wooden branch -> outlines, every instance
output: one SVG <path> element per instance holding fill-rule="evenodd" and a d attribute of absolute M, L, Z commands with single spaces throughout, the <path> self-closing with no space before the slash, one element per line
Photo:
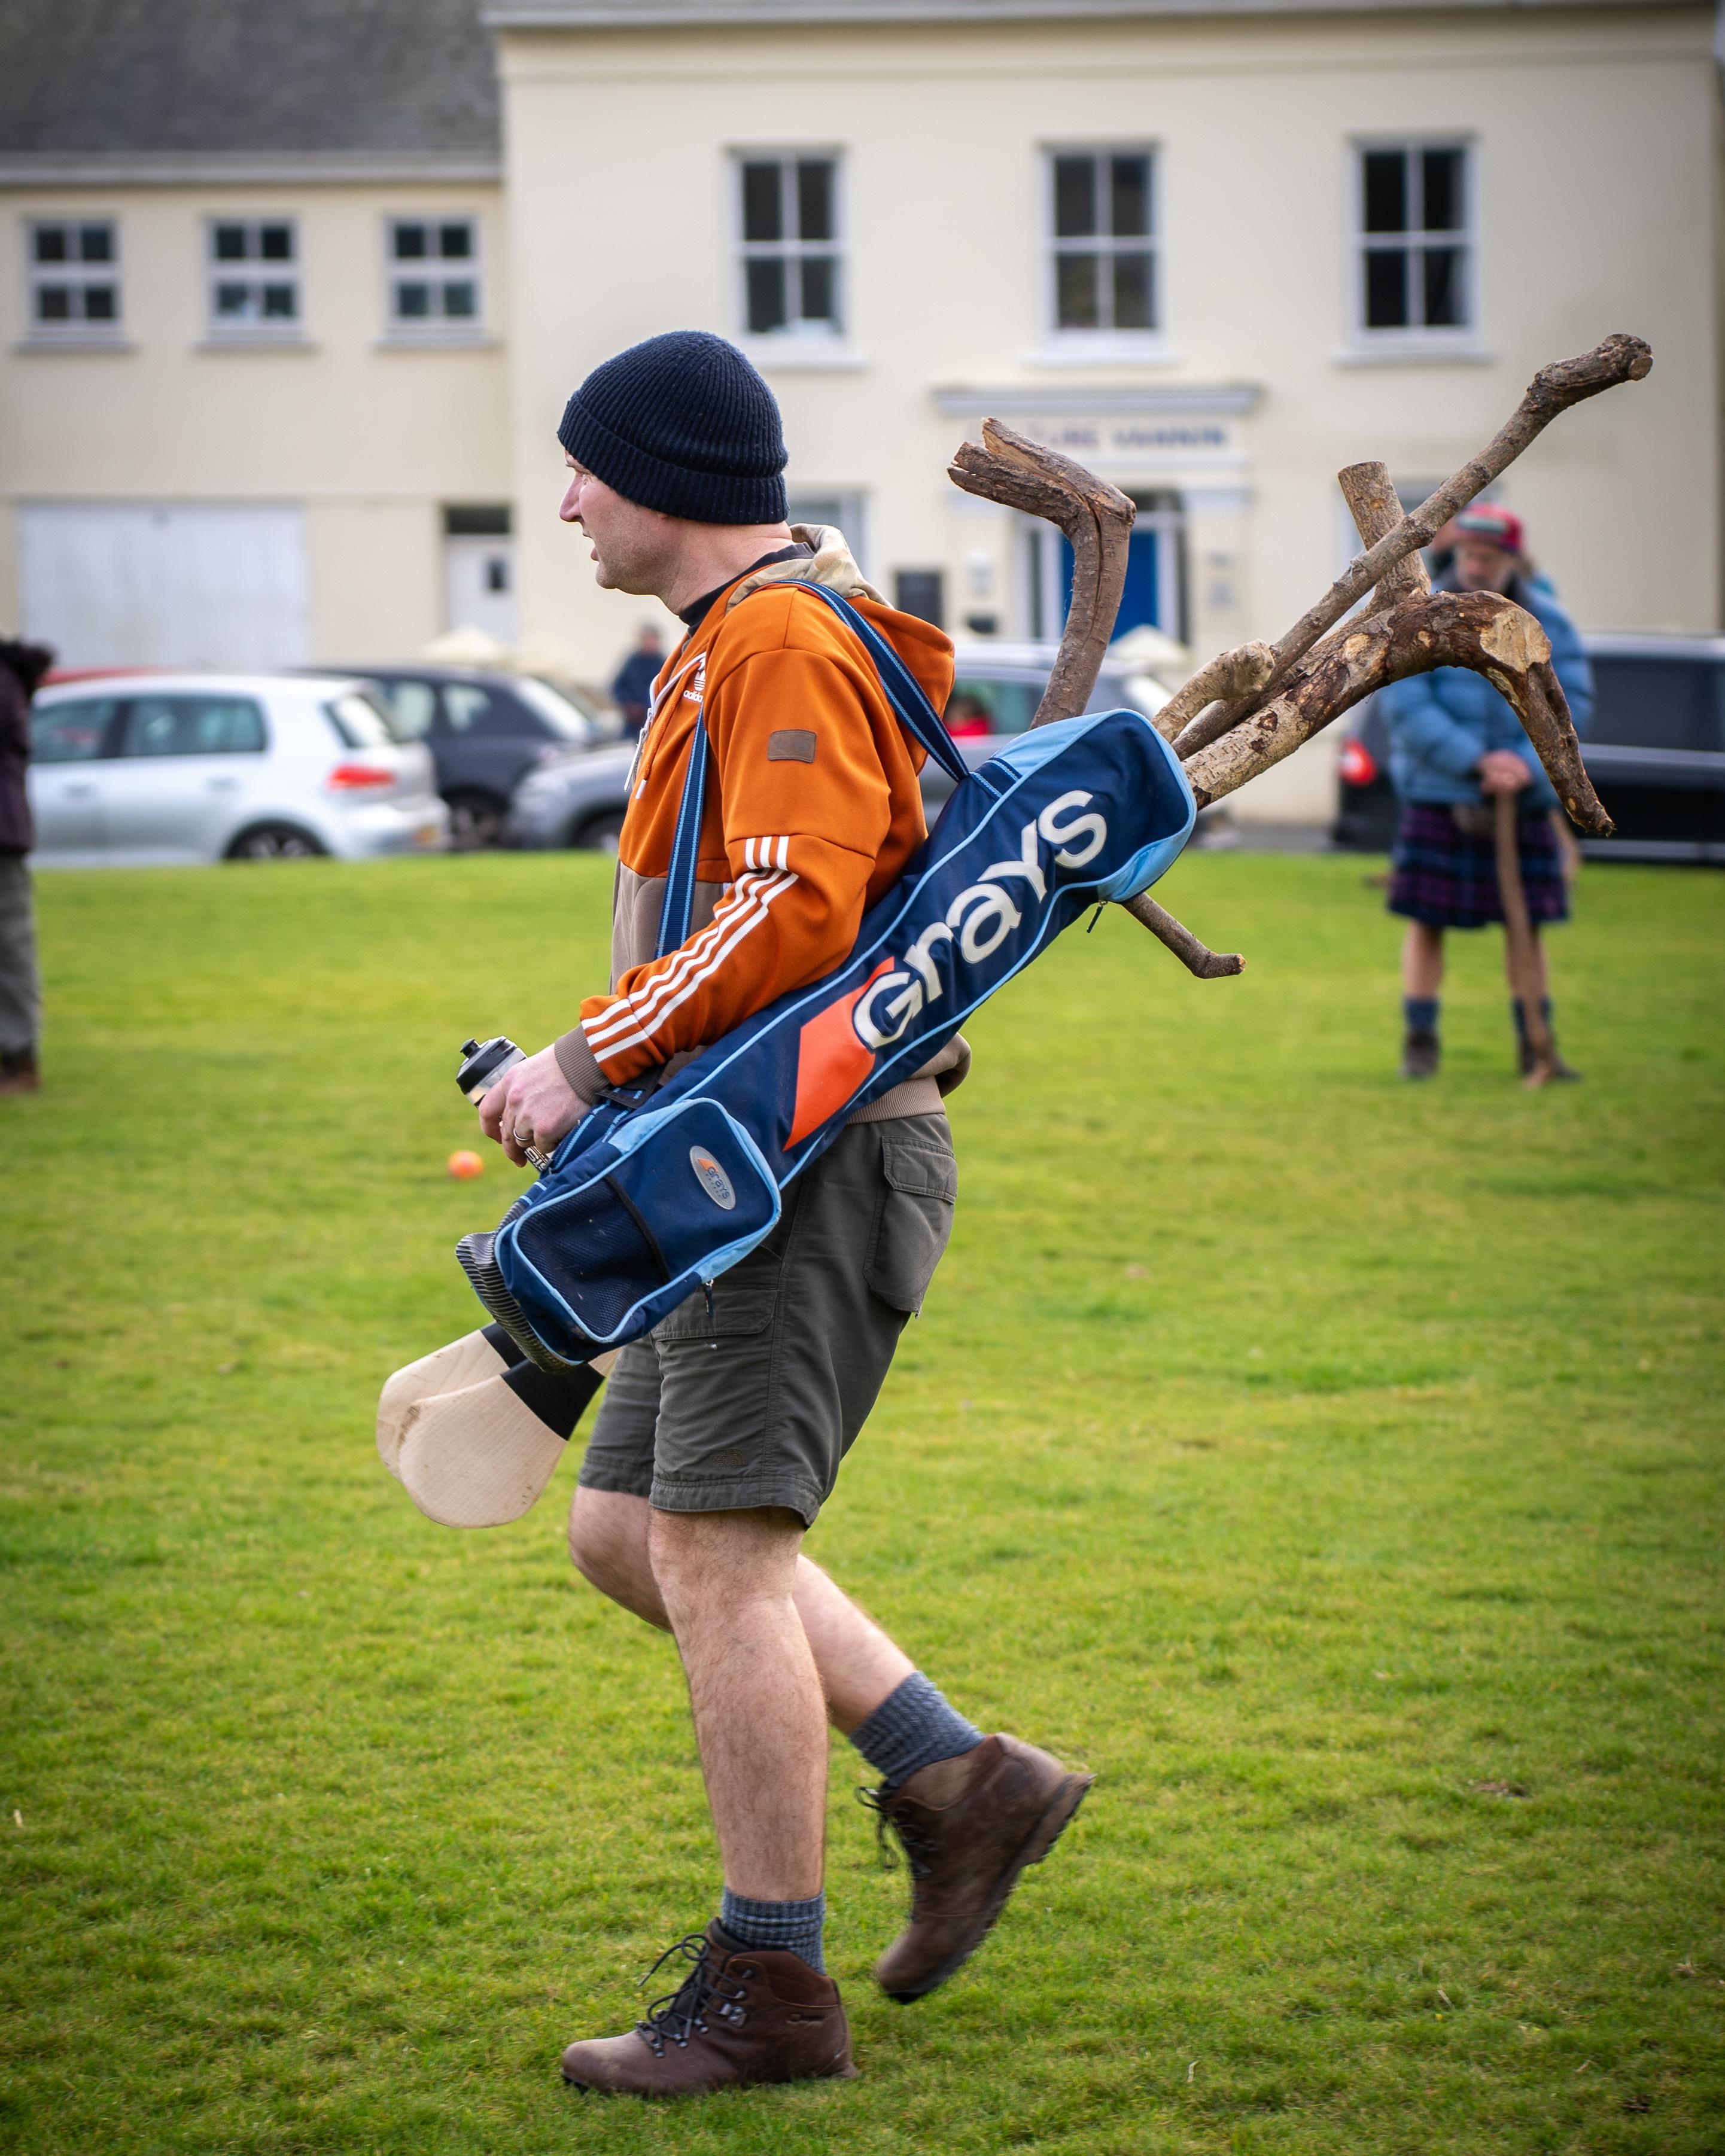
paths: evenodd
<path fill-rule="evenodd" d="M 1373 460 L 1346 467 L 1337 475 L 1338 483 L 1360 536 L 1368 548 L 1389 534 L 1399 522 L 1403 513 L 1386 465 Z M 1394 604 L 1402 598 L 1424 598 L 1430 590 L 1430 578 L 1419 551 L 1409 553 L 1376 584 L 1371 603 L 1374 611 Z"/>
<path fill-rule="evenodd" d="M 1651 349 L 1640 338 L 1616 333 L 1585 355 L 1548 367 L 1537 373 L 1516 411 L 1485 449 L 1353 562 L 1328 592 L 1274 647 L 1276 665 L 1265 687 L 1230 704 L 1226 726 L 1213 723 L 1208 738 L 1215 740 L 1277 691 L 1291 670 L 1353 605 L 1407 557 L 1430 543 L 1438 530 L 1514 461 L 1553 418 L 1574 405 L 1619 384 L 1645 378 L 1652 366 Z"/>
<path fill-rule="evenodd" d="M 1060 454 L 1032 442 L 993 418 L 983 420 L 982 444 L 966 443 L 956 452 L 948 475 L 963 490 L 1052 521 L 1064 531 L 1074 550 L 1075 572 L 1068 615 L 1055 666 L 1030 726 L 1036 727 L 1081 713 L 1088 703 L 1114 629 L 1124 584 L 1135 506 L 1126 495 Z"/>
<path fill-rule="evenodd" d="M 1192 676 L 1152 720 L 1158 730 L 1173 743 L 1184 728 L 1217 699 L 1233 700 L 1255 692 L 1268 680 L 1275 665 L 1275 655 L 1269 645 L 1255 641 L 1219 653 Z"/>
<path fill-rule="evenodd" d="M 1296 668 L 1263 707 L 1186 762 L 1187 775 L 1201 808 L 1219 799 L 1287 755 L 1330 721 L 1389 682 L 1445 666 L 1461 666 L 1482 674 L 1514 708 L 1574 824 L 1592 834 L 1605 835 L 1614 828 L 1587 777 L 1562 688 L 1550 665 L 1550 643 L 1535 619 L 1498 593 L 1439 593 L 1366 618 Z"/>
<path fill-rule="evenodd" d="M 1223 954 L 1211 951 L 1179 922 L 1145 893 L 1122 903 L 1123 909 L 1150 930 L 1197 978 L 1207 979 L 1234 976 L 1244 972 L 1245 961 L 1240 953 Z"/>
<path fill-rule="evenodd" d="M 982 444 L 963 444 L 948 470 L 952 481 L 966 491 L 1054 521 L 1066 534 L 1076 556 L 1073 590 L 1059 654 L 1031 726 L 1036 727 L 1079 714 L 1088 704 L 1113 631 L 1123 588 L 1135 506 L 1130 499 L 1072 460 L 1029 440 L 990 418 L 983 421 Z M 1240 972 L 1245 962 L 1236 956 L 1215 954 L 1153 901 L 1142 896 L 1127 907 L 1199 978 L 1216 978 Z M 1226 654 L 1206 670 L 1235 690 L 1263 676 L 1271 658 L 1266 647 L 1248 646 L 1250 660 L 1235 665 L 1240 654 Z"/>
<path fill-rule="evenodd" d="M 1495 858 L 1513 988 L 1522 1009 L 1533 1065 L 1524 1082 L 1531 1087 L 1539 1087 L 1557 1075 L 1558 1062 L 1554 1045 L 1541 1006 L 1538 957 L 1520 867 L 1517 833 L 1517 804 L 1513 793 L 1500 793 L 1495 796 L 1494 832 Z"/>

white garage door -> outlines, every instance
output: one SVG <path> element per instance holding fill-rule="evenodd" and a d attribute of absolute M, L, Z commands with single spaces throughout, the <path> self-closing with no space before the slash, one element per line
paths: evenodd
<path fill-rule="evenodd" d="M 302 513 L 293 506 L 26 504 L 20 511 L 21 598 L 24 634 L 54 647 L 63 666 L 204 666 L 241 670 L 303 664 L 309 657 L 307 581 Z"/>

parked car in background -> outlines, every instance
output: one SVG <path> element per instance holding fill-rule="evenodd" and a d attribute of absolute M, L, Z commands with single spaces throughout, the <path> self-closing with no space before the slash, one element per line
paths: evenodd
<path fill-rule="evenodd" d="M 614 852 L 626 803 L 634 744 L 546 762 L 526 774 L 516 789 L 506 827 L 506 842 L 523 848 L 598 847 Z M 974 770 L 1027 728 L 1046 685 L 1057 647 L 1037 644 L 1009 644 L 992 641 L 957 645 L 956 680 L 945 715 L 965 761 Z M 1086 709 L 1096 711 L 1127 706 L 1151 715 L 1168 701 L 1168 693 L 1147 676 L 1129 676 L 1105 667 Z M 952 790 L 952 781 L 932 759 L 923 766 L 920 783 L 931 818 Z"/>
<path fill-rule="evenodd" d="M 943 715 L 968 766 L 973 771 L 1028 728 L 1048 682 L 1058 648 L 1053 644 L 989 641 L 957 643 L 954 685 Z M 1085 710 L 1096 711 L 1129 706 L 1151 716 L 1169 700 L 1169 693 L 1147 675 L 1126 674 L 1105 662 Z M 921 773 L 922 791 L 931 812 L 938 808 L 952 790 L 953 781 L 931 759 Z"/>
<path fill-rule="evenodd" d="M 1581 746 L 1584 767 L 1618 829 L 1610 839 L 1580 838 L 1584 853 L 1599 859 L 1725 862 L 1725 637 L 1603 632 L 1584 636 L 1596 684 L 1594 713 Z M 1389 776 L 1388 730 L 1373 697 L 1350 716 L 1340 761 L 1340 802 L 1333 837 L 1341 847 L 1384 851 L 1393 844 L 1399 808 Z"/>
<path fill-rule="evenodd" d="M 107 675 L 40 690 L 32 709 L 32 762 L 27 776 L 41 865 L 144 865 L 330 855 L 347 858 L 441 849 L 448 843 L 449 812 L 434 789 L 431 752 L 421 743 L 401 741 L 367 685 L 350 679 L 157 673 Z"/>
<path fill-rule="evenodd" d="M 370 682 L 392 713 L 399 737 L 426 742 L 435 762 L 437 789 L 450 808 L 452 844 L 459 849 L 484 848 L 501 844 L 511 795 L 522 777 L 536 764 L 616 740 L 621 727 L 620 716 L 534 675 L 434 666 L 365 667 L 346 670 Z"/>

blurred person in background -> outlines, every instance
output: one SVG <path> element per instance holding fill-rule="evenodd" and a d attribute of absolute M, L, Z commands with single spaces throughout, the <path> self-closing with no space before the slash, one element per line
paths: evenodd
<path fill-rule="evenodd" d="M 1516 796 L 1517 850 L 1535 945 L 1541 1004 L 1549 1030 L 1552 1013 L 1541 925 L 1568 918 L 1567 861 L 1557 825 L 1558 798 L 1510 704 L 1481 675 L 1455 667 L 1394 683 L 1379 696 L 1389 735 L 1391 776 L 1403 805 L 1389 885 L 1389 911 L 1409 920 L 1402 962 L 1404 1030 L 1401 1075 L 1413 1081 L 1435 1075 L 1440 1062 L 1440 1006 L 1445 929 L 1472 929 L 1504 920 L 1494 849 L 1495 797 L 1505 793 Z M 1535 572 L 1526 555 L 1520 518 L 1487 503 L 1462 511 L 1440 535 L 1454 547 L 1450 565 L 1435 583 L 1435 590 L 1497 591 L 1537 618 L 1550 639 L 1552 660 L 1579 735 L 1585 733 L 1594 703 L 1591 672 L 1579 636 L 1548 580 Z M 1522 1075 L 1533 1067 L 1526 1013 L 1511 978 L 1511 1008 Z M 1559 1058 L 1556 1075 L 1573 1081 L 1579 1075 Z"/>
<path fill-rule="evenodd" d="M 27 857 L 34 842 L 26 787 L 26 768 L 31 752 L 29 706 L 37 687 L 53 664 L 54 653 L 42 647 L 0 639 L 0 1095 L 34 1091 L 39 1085 L 38 1055 L 41 1002 L 32 893 Z"/>
<path fill-rule="evenodd" d="M 621 711 L 629 733 L 639 736 L 650 706 L 653 685 L 665 657 L 659 631 L 649 624 L 641 628 L 636 647 L 626 659 L 611 685 L 611 694 Z"/>

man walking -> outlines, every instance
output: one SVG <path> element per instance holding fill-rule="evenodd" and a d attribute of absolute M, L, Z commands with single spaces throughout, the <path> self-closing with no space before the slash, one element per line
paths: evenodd
<path fill-rule="evenodd" d="M 949 1235 L 957 1176 L 942 1096 L 964 1077 L 970 1051 L 956 1039 L 922 1070 L 864 1110 L 786 1194 L 783 1217 L 767 1242 L 619 1358 L 588 1443 L 569 1525 L 572 1560 L 600 1591 L 675 1637 L 685 1672 L 725 1881 L 718 1917 L 679 1946 L 688 1974 L 629 2034 L 571 2044 L 563 2075 L 585 2089 L 659 2096 L 853 2072 L 844 2009 L 821 1957 L 827 1722 L 846 1733 L 880 1779 L 871 1799 L 906 1847 L 913 1881 L 909 1925 L 874 1972 L 889 1994 L 908 2003 L 941 1985 L 981 1943 L 1025 1866 L 1046 1856 L 1090 1783 L 1042 1750 L 976 1729 L 799 1548 L 880 1389 L 906 1320 L 917 1310 Z M 850 951 L 865 911 L 896 880 L 925 834 L 916 746 L 905 737 L 862 645 L 798 580 L 821 583 L 851 600 L 897 649 L 938 709 L 952 688 L 952 647 L 937 629 L 888 608 L 864 581 L 836 531 L 788 526 L 780 415 L 769 388 L 740 352 L 715 336 L 680 332 L 639 344 L 598 367 L 572 397 L 558 432 L 572 476 L 560 514 L 587 536 L 601 586 L 660 598 L 689 631 L 658 676 L 619 845 L 610 992 L 583 1001 L 578 1024 L 485 1095 L 480 1122 L 516 1160 L 555 1144 L 608 1086 L 649 1086 L 783 993 L 829 973 Z M 711 760 L 698 843 L 696 900 L 686 941 L 657 953 L 660 916 L 692 743 L 704 726 Z"/>
<path fill-rule="evenodd" d="M 1491 801 L 1502 792 L 1517 796 L 1517 847 L 1533 939 L 1540 1007 L 1550 1033 L 1551 1006 L 1541 925 L 1569 917 L 1563 854 L 1555 824 L 1558 798 L 1511 706 L 1482 676 L 1463 669 L 1442 668 L 1395 683 L 1379 695 L 1389 735 L 1392 776 L 1403 805 L 1392 867 L 1388 910 L 1409 920 L 1403 954 L 1404 1036 L 1401 1073 L 1410 1081 L 1435 1076 L 1440 1060 L 1439 1015 L 1445 929 L 1473 929 L 1505 919 L 1494 855 Z M 1453 521 L 1454 561 L 1434 588 L 1498 591 L 1536 617 L 1550 639 L 1553 665 L 1565 692 L 1578 734 L 1584 735 L 1593 706 L 1592 676 L 1579 635 L 1548 581 L 1534 575 L 1525 557 L 1521 520 L 1497 505 L 1474 505 Z M 1506 963 L 1522 1075 L 1534 1068 L 1527 1009 L 1517 994 L 1507 934 Z M 1558 1058 L 1553 1075 L 1572 1081 L 1580 1075 Z"/>

